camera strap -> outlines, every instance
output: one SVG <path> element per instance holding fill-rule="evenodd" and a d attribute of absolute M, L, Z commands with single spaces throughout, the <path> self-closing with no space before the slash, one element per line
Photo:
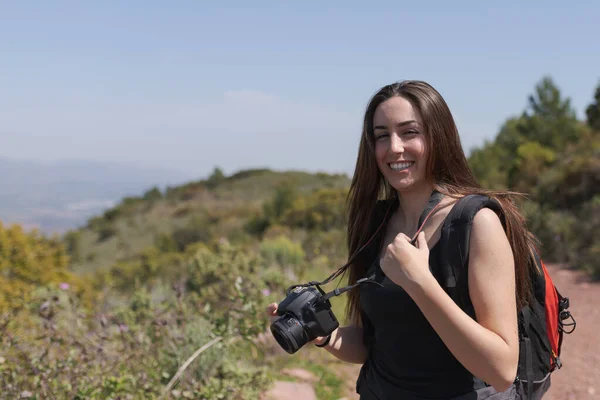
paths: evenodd
<path fill-rule="evenodd" d="M 382 287 L 384 286 L 382 284 L 373 280 L 374 276 L 375 275 L 357 280 L 356 284 L 346 286 L 341 288 L 337 288 L 330 292 L 322 296 L 321 301 L 325 301 L 335 296 L 338 296 L 345 292 L 354 288 L 364 283 L 372 283 Z"/>
<path fill-rule="evenodd" d="M 370 239 L 364 244 L 344 266 L 339 269 L 326 279 L 321 282 L 313 281 L 302 284 L 294 285 L 289 287 L 286 292 L 288 296 L 294 288 L 314 286 L 318 288 L 323 294 L 322 300 L 325 301 L 332 297 L 337 296 L 364 283 L 373 283 L 383 287 L 380 283 L 374 281 L 375 274 L 361 279 L 357 280 L 355 284 L 346 286 L 341 288 L 337 288 L 326 294 L 321 290 L 320 285 L 324 285 L 336 278 L 348 268 L 354 259 L 376 236 L 387 220 L 388 216 L 393 204 L 393 202 L 386 212 L 382 222 Z M 411 244 L 415 245 L 418 235 L 422 230 L 429 217 L 435 212 L 440 205 L 444 195 L 435 189 L 431 194 L 430 198 L 419 219 L 419 227 L 410 242 Z"/>
<path fill-rule="evenodd" d="M 438 191 L 434 190 L 429 200 L 427 205 L 420 216 L 418 225 L 419 227 L 409 243 L 415 245 L 418 235 L 421 231 L 429 218 L 437 209 L 441 204 L 441 200 L 443 199 L 444 195 Z"/>
<path fill-rule="evenodd" d="M 441 204 L 441 200 L 443 199 L 444 195 L 436 190 L 434 190 L 428 202 L 419 219 L 419 227 L 409 243 L 415 245 L 418 236 L 429 218 L 438 208 Z M 332 297 L 341 295 L 341 294 L 358 286 L 364 283 L 372 283 L 382 287 L 382 285 L 374 280 L 375 274 L 373 273 L 372 275 L 358 280 L 355 284 L 346 286 L 341 288 L 337 288 L 323 296 L 322 300 L 325 301 Z M 385 219 L 380 227 L 385 223 L 386 219 Z"/>

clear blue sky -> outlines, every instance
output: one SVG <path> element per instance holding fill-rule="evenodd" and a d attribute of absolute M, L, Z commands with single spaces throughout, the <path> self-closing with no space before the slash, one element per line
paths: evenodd
<path fill-rule="evenodd" d="M 522 111 L 535 84 L 545 75 L 551 75 L 582 118 L 600 78 L 600 1 L 488 2 L 479 1 L 369 2 L 340 1 L 298 2 L 136 1 L 60 2 L 0 2 L 0 156 L 44 160 L 72 158 L 117 161 L 182 170 L 190 176 L 205 177 L 215 165 L 230 173 L 249 166 L 351 173 L 354 166 L 363 110 L 370 96 L 383 84 L 404 79 L 423 79 L 434 85 L 446 98 L 456 118 L 466 151 L 495 136 L 503 120 Z"/>

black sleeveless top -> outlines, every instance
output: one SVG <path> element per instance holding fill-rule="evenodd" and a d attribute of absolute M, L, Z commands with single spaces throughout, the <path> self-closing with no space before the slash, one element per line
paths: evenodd
<path fill-rule="evenodd" d="M 399 286 L 386 277 L 377 260 L 368 271 L 367 275 L 375 274 L 374 281 L 381 283 L 383 287 L 373 284 L 364 284 L 359 287 L 361 313 L 364 329 L 364 340 L 368 350 L 368 357 L 361 370 L 357 383 L 357 391 L 363 400 L 372 399 L 442 399 L 457 398 L 464 399 L 477 398 L 474 391 L 477 381 L 471 373 L 463 367 L 447 348 L 410 296 Z M 430 250 L 429 265 L 434 277 L 439 264 L 439 241 Z"/>

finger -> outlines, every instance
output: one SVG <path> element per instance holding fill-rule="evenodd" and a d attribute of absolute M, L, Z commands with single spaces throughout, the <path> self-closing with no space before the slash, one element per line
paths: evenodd
<path fill-rule="evenodd" d="M 417 238 L 417 247 L 420 249 L 428 249 L 427 241 L 424 232 L 420 232 Z"/>
<path fill-rule="evenodd" d="M 394 239 L 389 245 L 393 248 L 400 246 L 401 249 L 402 245 L 406 243 L 411 241 L 411 239 L 405 234 L 401 232 L 402 233 L 398 233 Z"/>
<path fill-rule="evenodd" d="M 323 337 L 318 337 L 314 339 L 309 343 L 313 344 L 320 344 L 325 341 L 323 340 L 327 337 L 325 336 L 321 336 Z"/>
<path fill-rule="evenodd" d="M 278 307 L 278 304 L 276 303 L 272 303 L 267 306 L 267 314 L 273 316 L 271 315 L 276 315 Z"/>
<path fill-rule="evenodd" d="M 395 239 L 401 239 L 405 241 L 410 241 L 410 239 L 407 235 L 402 232 L 401 232 L 399 233 L 398 233 Z"/>

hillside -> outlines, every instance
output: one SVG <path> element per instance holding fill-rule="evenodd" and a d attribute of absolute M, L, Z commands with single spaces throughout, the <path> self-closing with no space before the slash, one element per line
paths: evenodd
<path fill-rule="evenodd" d="M 294 194 L 305 195 L 319 189 L 336 189 L 349 187 L 349 178 L 344 175 L 315 174 L 293 171 L 279 172 L 266 169 L 241 171 L 228 177 L 222 176 L 218 170 L 208 179 L 168 188 L 163 192 L 155 188 L 137 197 L 127 197 L 114 207 L 107 210 L 101 215 L 90 219 L 85 227 L 67 233 L 66 240 L 73 256 L 73 270 L 81 272 L 94 270 L 99 267 L 109 267 L 117 261 L 136 258 L 141 252 L 155 246 L 170 246 L 181 251 L 189 244 L 200 241 L 207 241 L 220 237 L 228 237 L 234 241 L 244 239 L 243 227 L 253 217 L 261 213 L 264 204 L 273 197 L 279 188 L 284 186 L 292 188 Z"/>
<path fill-rule="evenodd" d="M 228 177 L 216 170 L 208 179 L 160 190 L 152 189 L 137 197 L 125 197 L 118 205 L 89 220 L 86 226 L 65 234 L 64 243 L 21 230 L 19 226 L 0 227 L 0 278 L 7 294 L 0 302 L 0 328 L 5 334 L 1 336 L 0 372 L 6 395 L 14 397 L 24 393 L 38 393 L 43 397 L 114 398 L 130 394 L 135 398 L 158 398 L 187 359 L 204 344 L 220 342 L 189 367 L 171 394 L 175 398 L 225 398 L 235 391 L 235 398 L 256 398 L 276 376 L 277 364 L 287 364 L 290 360 L 270 357 L 256 345 L 256 337 L 267 329 L 264 302 L 278 301 L 292 282 L 320 279 L 344 259 L 344 203 L 349 181 L 347 176 L 263 170 L 241 171 Z M 319 388 L 325 399 L 339 399 L 341 381 L 326 368 L 315 366 L 315 371 L 329 380 Z M 334 303 L 335 312 L 342 316 L 343 300 Z M 30 263 L 40 264 L 35 271 L 30 270 Z M 46 379 L 35 380 L 42 370 Z M 27 298 L 17 295 L 26 290 Z M 16 253 L 6 250 L 20 248 Z"/>

